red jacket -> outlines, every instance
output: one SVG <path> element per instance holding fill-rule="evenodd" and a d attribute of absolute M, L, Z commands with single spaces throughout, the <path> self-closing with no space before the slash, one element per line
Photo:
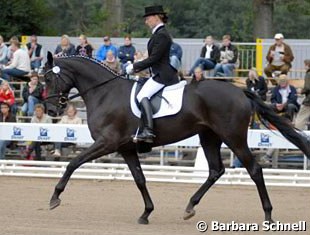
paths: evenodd
<path fill-rule="evenodd" d="M 0 103 L 4 102 L 9 104 L 11 106 L 15 103 L 15 99 L 14 92 L 10 89 L 6 91 L 5 91 L 2 89 L 0 89 Z"/>

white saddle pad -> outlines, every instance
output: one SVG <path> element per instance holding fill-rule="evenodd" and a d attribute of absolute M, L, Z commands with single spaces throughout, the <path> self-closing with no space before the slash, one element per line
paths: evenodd
<path fill-rule="evenodd" d="M 182 81 L 178 83 L 164 88 L 162 95 L 169 103 L 167 103 L 163 98 L 161 101 L 160 108 L 158 112 L 153 114 L 153 118 L 157 118 L 176 114 L 177 113 L 181 110 L 182 105 L 183 95 L 184 88 L 186 84 L 186 81 Z M 141 114 L 141 112 L 137 106 L 136 102 L 135 101 L 135 93 L 137 85 L 137 81 L 133 86 L 131 91 L 131 95 L 130 99 L 131 109 L 133 113 L 136 117 L 140 118 Z"/>

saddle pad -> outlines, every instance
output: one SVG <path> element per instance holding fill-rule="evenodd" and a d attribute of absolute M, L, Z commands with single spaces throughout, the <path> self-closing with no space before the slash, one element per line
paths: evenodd
<path fill-rule="evenodd" d="M 157 118 L 176 114 L 177 113 L 181 110 L 182 105 L 184 88 L 187 83 L 186 81 L 182 81 L 178 83 L 164 88 L 162 95 L 165 99 L 161 99 L 161 104 L 158 112 L 153 114 L 153 118 Z M 141 112 L 138 107 L 135 101 L 135 92 L 137 84 L 137 82 L 135 82 L 133 86 L 131 91 L 130 102 L 131 109 L 133 113 L 136 117 L 140 118 L 141 114 Z M 165 102 L 167 100 L 169 103 Z"/>

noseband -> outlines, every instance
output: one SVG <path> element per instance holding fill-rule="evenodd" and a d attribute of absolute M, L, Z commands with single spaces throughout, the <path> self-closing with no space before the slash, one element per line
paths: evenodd
<path fill-rule="evenodd" d="M 57 108 L 61 108 L 65 106 L 69 100 L 66 96 L 66 95 L 61 92 L 59 88 L 58 81 L 60 79 L 62 79 L 66 84 L 66 81 L 65 80 L 61 78 L 60 73 L 60 69 L 59 67 L 54 65 L 54 67 L 46 72 L 44 75 L 45 78 L 46 76 L 46 75 L 52 72 L 53 73 L 56 75 L 55 85 L 54 94 L 52 94 L 46 97 L 45 99 L 48 103 L 52 103 L 48 101 L 50 99 L 56 97 L 58 98 L 58 103 Z"/>

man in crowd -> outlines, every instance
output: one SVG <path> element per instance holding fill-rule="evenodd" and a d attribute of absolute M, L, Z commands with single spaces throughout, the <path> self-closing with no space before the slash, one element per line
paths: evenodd
<path fill-rule="evenodd" d="M 114 56 L 117 57 L 117 49 L 111 42 L 111 40 L 109 36 L 105 36 L 103 39 L 104 43 L 99 49 L 97 52 L 96 57 L 97 60 L 101 62 L 104 62 L 102 61 L 106 60 L 106 56 L 108 51 L 112 51 Z"/>
<path fill-rule="evenodd" d="M 28 53 L 20 48 L 20 44 L 18 41 L 12 40 L 10 48 L 13 54 L 13 58 L 11 63 L 8 65 L 3 67 L 2 70 L 2 78 L 6 80 L 10 80 L 10 76 L 14 76 L 21 77 L 29 73 L 30 71 L 30 59 Z"/>
<path fill-rule="evenodd" d="M 295 113 L 298 112 L 299 106 L 297 102 L 297 92 L 295 87 L 291 85 L 289 85 L 288 81 L 287 76 L 283 74 L 284 75 L 280 75 L 279 80 L 279 85 L 274 88 L 272 92 L 271 101 L 272 108 L 273 108 L 275 112 L 280 113 L 285 113 L 285 115 L 288 119 L 292 121 Z"/>
<path fill-rule="evenodd" d="M 36 35 L 32 35 L 29 43 L 27 43 L 28 52 L 31 62 L 31 69 L 35 70 L 36 71 L 41 67 L 41 63 L 43 59 L 44 54 L 43 53 L 42 45 L 38 44 L 37 41 L 37 37 Z"/>
<path fill-rule="evenodd" d="M 196 60 L 194 64 L 190 70 L 188 74 L 189 76 L 192 75 L 196 67 L 200 66 L 202 69 L 203 70 L 210 70 L 214 69 L 215 66 L 220 57 L 220 53 L 219 49 L 214 43 L 213 37 L 211 36 L 207 36 L 205 39 L 205 45 L 202 47 L 200 57 Z"/>
<path fill-rule="evenodd" d="M 271 46 L 270 47 L 266 57 L 268 64 L 264 71 L 267 76 L 268 77 L 272 77 L 272 73 L 275 71 L 280 71 L 282 75 L 283 74 L 287 74 L 288 73 L 290 68 L 291 68 L 291 63 L 294 59 L 294 57 L 291 49 L 289 45 L 288 45 L 283 42 L 284 38 L 283 34 L 279 33 L 278 33 L 274 36 L 275 42 L 276 43 Z"/>
<path fill-rule="evenodd" d="M 232 77 L 234 69 L 238 67 L 239 66 L 238 53 L 238 48 L 231 44 L 231 39 L 230 35 L 224 35 L 222 39 L 222 46 L 220 49 L 220 56 L 219 63 L 216 64 L 214 70 L 214 76 L 225 77 Z"/>

